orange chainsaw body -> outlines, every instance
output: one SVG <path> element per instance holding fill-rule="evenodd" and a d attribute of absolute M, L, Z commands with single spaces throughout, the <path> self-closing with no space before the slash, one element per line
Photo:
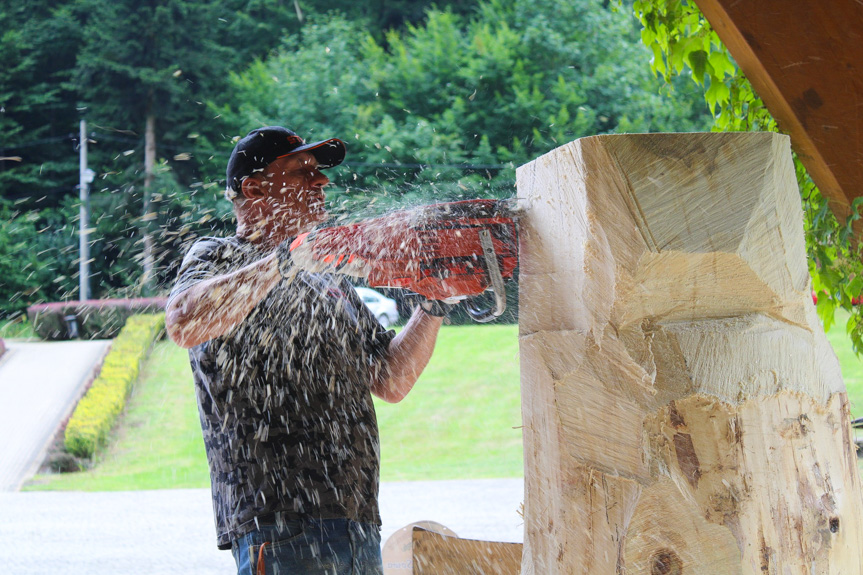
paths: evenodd
<path fill-rule="evenodd" d="M 511 279 L 518 264 L 517 230 L 512 210 L 508 201 L 480 199 L 429 205 L 343 226 L 322 229 L 298 236 L 291 245 L 292 256 L 301 267 L 315 267 L 314 263 L 323 264 L 336 271 L 365 278 L 370 287 L 395 287 L 408 289 L 431 299 L 440 300 L 480 295 L 490 287 L 496 272 L 504 279 Z M 497 270 L 489 271 L 488 246 L 493 249 L 492 256 L 497 263 Z M 482 236 L 485 230 L 485 246 Z"/>

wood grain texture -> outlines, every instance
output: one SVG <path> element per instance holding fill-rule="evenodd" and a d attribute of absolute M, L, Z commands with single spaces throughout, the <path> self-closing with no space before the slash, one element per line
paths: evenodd
<path fill-rule="evenodd" d="M 809 573 L 863 573 L 859 546 L 863 503 L 851 437 L 847 400 L 839 368 L 812 306 L 800 207 L 787 136 L 763 133 L 596 136 L 568 144 L 518 169 L 518 191 L 526 212 L 520 221 L 520 342 L 525 451 L 525 547 L 522 568 L 524 574 Z"/>
<path fill-rule="evenodd" d="M 482 541 L 458 538 L 415 527 L 412 536 L 413 562 L 413 575 L 519 575 L 523 544 Z"/>

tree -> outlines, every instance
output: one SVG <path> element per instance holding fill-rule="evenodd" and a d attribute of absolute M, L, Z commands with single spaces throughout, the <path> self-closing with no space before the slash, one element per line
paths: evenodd
<path fill-rule="evenodd" d="M 151 225 L 151 205 L 156 159 L 157 133 L 166 140 L 175 142 L 196 132 L 195 122 L 202 119 L 203 105 L 196 114 L 192 102 L 199 101 L 217 85 L 224 70 L 220 62 L 234 60 L 229 48 L 220 44 L 215 36 L 205 33 L 202 27 L 219 22 L 212 3 L 175 0 L 146 2 L 87 0 L 81 6 L 84 17 L 84 44 L 77 60 L 75 79 L 78 91 L 94 122 L 120 130 L 145 133 L 142 205 L 140 223 L 143 248 L 143 286 L 150 288 L 153 278 L 155 262 Z"/>
<path fill-rule="evenodd" d="M 172 280 L 171 263 L 180 259 L 186 242 L 199 233 L 220 233 L 227 224 L 230 205 L 219 199 L 233 131 L 226 135 L 225 125 L 205 103 L 224 93 L 232 72 L 247 68 L 255 59 L 268 57 L 287 36 L 322 21 L 330 10 L 342 11 L 365 33 L 382 40 L 385 28 L 421 22 L 429 3 L 386 0 L 347 2 L 260 0 L 152 0 L 140 3 L 99 0 L 35 0 L 24 5 L 0 0 L 0 54 L 6 64 L 0 70 L 0 159 L 0 197 L 9 199 L 45 234 L 43 223 L 61 213 L 73 218 L 77 181 L 77 126 L 82 113 L 86 115 L 90 129 L 90 165 L 99 174 L 92 187 L 92 249 L 95 296 L 133 295 L 139 290 L 143 232 L 160 233 L 160 242 L 151 242 L 148 258 L 160 283 Z M 66 254 L 73 261 L 77 242 L 73 219 L 55 223 L 66 231 L 52 239 L 62 256 L 56 273 L 64 276 Z M 59 287 L 63 279 L 35 292 L 25 287 L 18 301 L 76 297 L 74 291 Z M 443 2 L 461 13 L 470 13 L 476 3 Z"/>
<path fill-rule="evenodd" d="M 78 210 L 72 201 L 64 201 L 60 206 L 38 210 L 20 210 L 6 200 L 0 200 L 0 279 L 0 317 L 14 316 L 23 312 L 28 305 L 36 302 L 69 299 L 77 290 L 76 262 L 77 250 L 76 226 L 74 216 Z"/>
<path fill-rule="evenodd" d="M 232 77 L 233 88 L 215 109 L 237 135 L 260 125 L 290 122 L 311 138 L 342 134 L 349 141 L 348 169 L 339 172 L 336 204 L 354 211 L 373 202 L 377 208 L 481 196 L 512 196 L 515 166 L 579 136 L 615 131 L 686 130 L 705 126 L 706 117 L 685 94 L 677 93 L 677 102 L 658 95 L 658 83 L 635 64 L 645 55 L 632 24 L 593 0 L 568 3 L 494 0 L 478 4 L 476 14 L 468 18 L 446 11 L 431 10 L 422 24 L 389 31 L 382 41 L 336 14 L 308 25 L 287 40 L 277 54 Z"/>
<path fill-rule="evenodd" d="M 0 198 L 26 201 L 28 206 L 56 206 L 63 195 L 73 193 L 77 180 L 77 157 L 72 136 L 77 131 L 77 113 L 65 83 L 80 42 L 80 36 L 68 7 L 44 0 L 36 0 L 25 4 L 1 0 L 0 5 L 0 58 L 4 64 L 0 69 Z"/>

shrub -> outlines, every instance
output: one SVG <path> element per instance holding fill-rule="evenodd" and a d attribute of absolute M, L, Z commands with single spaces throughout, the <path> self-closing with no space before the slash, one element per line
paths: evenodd
<path fill-rule="evenodd" d="M 134 314 L 162 312 L 165 308 L 166 298 L 138 298 L 134 299 L 114 299 L 58 302 L 39 304 L 28 307 L 27 315 L 34 330 L 41 338 L 51 340 L 72 338 L 66 317 L 73 317 L 77 325 L 78 337 L 82 339 L 110 339 L 116 337 L 125 324 L 127 319 Z"/>
<path fill-rule="evenodd" d="M 154 341 L 164 332 L 164 314 L 131 316 L 114 342 L 104 361 L 100 374 L 76 407 L 66 427 L 65 434 L 65 447 L 68 452 L 79 457 L 92 457 L 98 449 L 104 445 L 110 431 L 123 409 L 132 386 L 137 377 L 141 362 L 146 356 Z"/>

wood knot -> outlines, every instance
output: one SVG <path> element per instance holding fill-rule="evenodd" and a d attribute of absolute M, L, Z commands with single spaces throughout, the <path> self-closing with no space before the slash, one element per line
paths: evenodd
<path fill-rule="evenodd" d="M 669 405 L 668 410 L 669 419 L 671 424 L 676 430 L 680 430 L 686 428 L 686 423 L 684 417 L 678 412 L 675 401 L 671 401 Z"/>
<path fill-rule="evenodd" d="M 683 571 L 683 565 L 682 561 L 674 551 L 669 549 L 661 549 L 653 553 L 650 560 L 651 570 L 651 575 L 682 575 Z"/>
<path fill-rule="evenodd" d="M 829 526 L 831 533 L 836 533 L 839 531 L 840 521 L 838 517 L 832 517 L 829 522 Z"/>

